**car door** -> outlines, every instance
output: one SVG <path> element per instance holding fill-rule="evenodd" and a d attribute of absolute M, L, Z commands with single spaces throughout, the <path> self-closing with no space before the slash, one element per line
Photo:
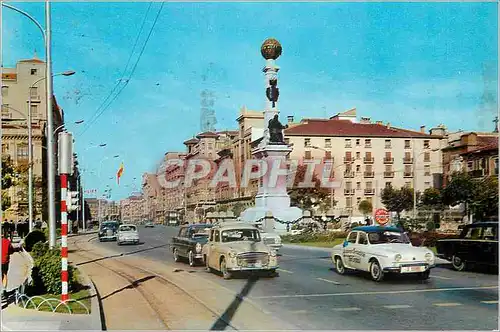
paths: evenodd
<path fill-rule="evenodd" d="M 368 261 L 370 256 L 367 254 L 369 251 L 370 245 L 369 243 L 367 234 L 364 232 L 359 232 L 357 239 L 357 246 L 355 258 L 357 258 L 355 261 L 355 265 L 357 269 L 364 271 L 369 271 L 369 263 Z"/>
<path fill-rule="evenodd" d="M 219 268 L 218 264 L 219 256 L 220 236 L 220 232 L 219 230 L 215 230 L 213 234 L 213 241 L 210 242 L 209 249 L 210 254 L 209 257 L 210 266 L 214 268 Z"/>
<path fill-rule="evenodd" d="M 481 240 L 478 245 L 478 263 L 489 265 L 498 265 L 498 225 L 489 225 L 483 227 Z"/>
<path fill-rule="evenodd" d="M 182 227 L 179 232 L 178 236 L 175 238 L 174 243 L 175 247 L 178 251 L 179 256 L 185 256 L 184 249 L 182 244 L 182 240 L 187 229 L 186 227 Z"/>
<path fill-rule="evenodd" d="M 466 233 L 458 247 L 457 254 L 459 257 L 468 262 L 478 262 L 479 257 L 483 255 L 480 251 L 481 247 L 482 227 L 471 225 L 466 229 Z"/>
<path fill-rule="evenodd" d="M 344 265 L 351 268 L 357 268 L 352 264 L 354 264 L 355 250 L 356 252 L 357 245 L 356 241 L 357 241 L 358 232 L 356 231 L 352 231 L 348 236 L 344 242 L 342 250 L 342 254 Z"/>

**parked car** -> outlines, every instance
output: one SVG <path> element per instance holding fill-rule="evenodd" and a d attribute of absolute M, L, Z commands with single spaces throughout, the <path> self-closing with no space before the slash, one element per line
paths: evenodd
<path fill-rule="evenodd" d="M 110 241 L 116 241 L 117 237 L 117 232 L 119 224 L 115 221 L 106 221 L 108 222 L 103 222 L 100 227 L 98 237 L 99 235 L 99 240 L 100 242 L 112 240 Z"/>
<path fill-rule="evenodd" d="M 269 247 L 262 242 L 260 232 L 256 226 L 248 223 L 240 222 L 228 222 L 214 225 L 211 229 L 207 244 L 204 245 L 202 249 L 203 259 L 208 271 L 216 270 L 221 272 L 225 279 L 231 279 L 233 272 L 264 272 L 273 277 L 278 276 L 277 270 L 278 266 L 277 254 L 275 250 Z"/>
<path fill-rule="evenodd" d="M 131 224 L 123 224 L 119 226 L 117 234 L 117 245 L 121 245 L 125 243 L 129 243 L 138 244 L 139 242 L 139 234 L 136 226 Z"/>
<path fill-rule="evenodd" d="M 175 262 L 179 262 L 183 258 L 187 258 L 190 266 L 194 266 L 203 262 L 202 248 L 208 241 L 209 232 L 212 225 L 208 224 L 194 224 L 190 225 L 184 226 L 181 227 L 177 236 L 173 237 L 171 246 Z"/>
<path fill-rule="evenodd" d="M 373 281 L 381 281 L 386 273 L 409 274 L 417 274 L 422 280 L 429 279 L 430 271 L 435 265 L 435 256 L 430 249 L 423 247 L 414 247 L 406 234 L 396 227 L 368 226 L 361 226 L 352 229 L 343 243 L 335 246 L 332 251 L 332 259 L 338 274 L 345 274 L 347 270 L 357 270 L 369 272 Z"/>
<path fill-rule="evenodd" d="M 154 228 L 155 226 L 153 222 L 150 221 L 145 223 L 145 228 Z"/>
<path fill-rule="evenodd" d="M 282 243 L 280 235 L 275 232 L 266 232 L 263 227 L 262 223 L 257 223 L 256 226 L 259 230 L 260 231 L 260 235 L 264 244 L 276 250 L 277 251 L 282 247 Z"/>
<path fill-rule="evenodd" d="M 465 225 L 457 239 L 443 239 L 437 241 L 436 246 L 437 256 L 444 259 L 451 261 L 453 268 L 458 271 L 462 271 L 466 269 L 469 264 L 485 265 L 487 266 L 498 267 L 498 222 L 479 222 Z"/>

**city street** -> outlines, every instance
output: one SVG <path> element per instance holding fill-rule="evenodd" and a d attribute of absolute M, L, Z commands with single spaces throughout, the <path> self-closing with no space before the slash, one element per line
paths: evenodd
<path fill-rule="evenodd" d="M 116 242 L 100 243 L 96 240 L 90 241 L 97 246 L 133 256 L 148 258 L 184 270 L 192 271 L 209 283 L 215 283 L 239 294 L 244 288 L 247 292 L 246 297 L 264 310 L 301 329 L 329 330 L 334 329 L 376 329 L 399 330 L 405 329 L 424 330 L 455 329 L 478 329 L 483 330 L 498 329 L 498 276 L 492 273 L 466 272 L 455 272 L 446 264 L 433 269 L 429 281 L 421 281 L 410 278 L 388 278 L 380 283 L 375 283 L 366 276 L 359 273 L 341 276 L 333 270 L 328 250 L 301 248 L 283 248 L 281 252 L 280 267 L 280 277 L 273 279 L 262 279 L 252 282 L 245 278 L 224 280 L 219 276 L 205 272 L 204 267 L 191 268 L 185 263 L 174 263 L 169 247 L 170 240 L 179 230 L 175 227 L 156 226 L 155 228 L 139 228 L 142 244 L 117 247 Z"/>

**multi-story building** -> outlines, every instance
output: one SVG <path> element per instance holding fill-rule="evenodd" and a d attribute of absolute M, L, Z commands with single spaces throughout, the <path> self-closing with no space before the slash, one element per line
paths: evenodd
<path fill-rule="evenodd" d="M 327 119 L 305 119 L 285 130 L 286 141 L 294 147 L 289 158 L 301 161 L 316 159 L 326 159 L 333 160 L 334 179 L 339 183 L 339 188 L 332 190 L 336 204 L 333 208 L 336 216 L 362 216 L 357 207 L 362 200 L 371 201 L 374 209 L 383 207 L 381 200 L 381 190 L 388 185 L 398 188 L 404 186 L 414 187 L 418 192 L 434 186 L 439 186 L 442 166 L 441 150 L 443 143 L 443 127 L 431 129 L 429 134 L 425 133 L 425 126 L 419 132 L 394 127 L 379 121 L 374 123 L 369 118 L 363 118 L 358 123 L 356 110 L 353 109 Z"/>
<path fill-rule="evenodd" d="M 146 214 L 145 211 L 145 200 L 141 194 L 134 194 L 125 199 L 120 201 L 120 211 L 121 221 L 124 223 L 138 223 L 143 222 Z"/>
<path fill-rule="evenodd" d="M 163 207 L 162 200 L 162 192 L 157 178 L 157 174 L 144 173 L 142 181 L 142 191 L 145 205 L 144 208 L 144 220 L 153 221 L 156 223 L 163 223 L 164 221 L 162 218 L 163 214 L 162 207 Z"/>
<path fill-rule="evenodd" d="M 4 218 L 15 220 L 27 218 L 28 210 L 27 205 L 28 195 L 23 182 L 27 183 L 28 163 L 28 105 L 31 96 L 31 112 L 33 155 L 33 174 L 35 178 L 35 219 L 42 218 L 46 220 L 48 216 L 42 214 L 43 193 L 41 180 L 46 177 L 46 127 L 47 123 L 46 108 L 46 94 L 44 81 L 45 71 L 45 62 L 39 60 L 36 56 L 32 59 L 18 61 L 15 68 L 2 68 L 2 88 L 1 92 L 2 98 L 1 112 L 2 120 L 2 156 L 9 156 L 21 177 L 27 180 L 22 181 L 23 185 L 11 187 L 8 191 L 11 202 L 10 208 L 4 211 Z M 59 128 L 63 123 L 63 112 L 53 97 L 53 109 L 54 129 Z M 57 153 L 57 144 L 54 152 Z M 36 81 L 40 82 L 33 86 Z"/>
<path fill-rule="evenodd" d="M 97 198 L 85 198 L 85 205 L 88 206 L 89 214 L 85 218 L 94 222 L 99 220 L 99 202 Z"/>
<path fill-rule="evenodd" d="M 162 173 L 157 175 L 164 178 L 164 189 L 162 187 L 164 219 L 167 224 L 177 224 L 182 220 L 185 215 L 186 201 L 186 192 L 183 185 L 184 172 L 184 168 L 182 165 L 174 164 L 169 164 L 166 168 L 160 167 Z M 176 152 L 166 152 L 164 159 L 166 163 L 170 162 L 172 160 L 184 160 L 186 156 L 186 153 Z M 172 188 L 166 188 L 166 183 L 173 183 L 177 181 L 179 185 Z M 190 145 L 189 141 L 196 142 L 195 138 L 184 142 L 185 145 Z"/>

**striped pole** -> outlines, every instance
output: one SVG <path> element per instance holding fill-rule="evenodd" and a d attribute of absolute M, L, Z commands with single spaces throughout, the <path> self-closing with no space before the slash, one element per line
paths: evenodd
<path fill-rule="evenodd" d="M 61 188 L 61 277 L 62 287 L 61 300 L 64 302 L 69 299 L 68 292 L 68 259 L 67 236 L 68 232 L 67 213 L 67 174 L 60 174 Z"/>

